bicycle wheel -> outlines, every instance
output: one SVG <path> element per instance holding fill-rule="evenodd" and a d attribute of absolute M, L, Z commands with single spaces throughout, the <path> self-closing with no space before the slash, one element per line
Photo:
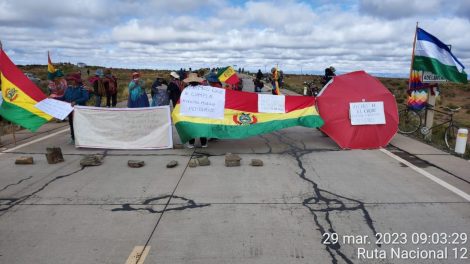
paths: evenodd
<path fill-rule="evenodd" d="M 445 142 L 447 147 L 451 150 L 455 149 L 455 145 L 457 137 L 458 128 L 456 125 L 452 124 L 451 126 L 447 127 L 447 129 L 445 131 Z"/>
<path fill-rule="evenodd" d="M 421 124 L 421 116 L 416 112 L 412 110 L 406 109 L 402 109 L 404 110 L 399 111 L 399 123 L 398 128 L 399 132 L 403 133 L 404 134 L 410 134 L 416 132 L 419 128 Z"/>

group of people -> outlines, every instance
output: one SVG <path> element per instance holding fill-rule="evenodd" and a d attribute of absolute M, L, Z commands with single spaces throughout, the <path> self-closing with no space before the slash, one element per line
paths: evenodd
<path fill-rule="evenodd" d="M 145 89 L 145 83 L 141 78 L 140 73 L 136 71 L 132 73 L 132 78 L 128 85 L 128 98 L 127 107 L 132 108 L 168 105 L 171 103 L 175 107 L 179 99 L 184 88 L 188 86 L 207 85 L 215 87 L 234 89 L 233 87 L 223 85 L 217 77 L 217 69 L 212 69 L 204 78 L 200 77 L 204 74 L 199 74 L 192 72 L 186 73 L 182 68 L 179 73 L 173 71 L 170 74 L 170 81 L 168 82 L 162 78 L 157 78 L 151 88 L 151 96 L 152 102 L 150 102 Z M 103 97 L 106 97 L 106 107 L 116 107 L 117 103 L 118 84 L 117 79 L 112 73 L 110 69 L 97 69 L 94 76 L 90 77 L 88 81 L 91 87 L 89 88 L 84 83 L 81 76 L 81 72 L 73 73 L 66 76 L 58 69 L 55 76 L 49 83 L 50 97 L 59 100 L 69 102 L 72 106 L 77 105 L 85 105 L 94 95 L 94 107 L 100 107 L 102 102 Z M 273 82 L 277 82 L 280 89 L 283 83 L 283 73 L 275 68 L 273 68 L 269 79 Z M 254 81 L 255 85 L 255 91 L 260 92 L 264 85 L 263 80 L 263 73 L 259 70 Z M 334 68 L 330 67 L 325 70 L 325 82 L 329 81 L 335 74 Z M 68 117 L 71 133 L 71 139 L 73 143 L 75 139 L 73 124 L 73 111 Z M 207 147 L 208 138 L 201 138 L 201 147 Z M 195 139 L 191 139 L 186 147 L 190 148 L 194 148 Z M 166 90 L 158 88 L 164 84 L 167 86 Z M 275 94 L 276 87 L 273 83 L 273 94 Z"/>

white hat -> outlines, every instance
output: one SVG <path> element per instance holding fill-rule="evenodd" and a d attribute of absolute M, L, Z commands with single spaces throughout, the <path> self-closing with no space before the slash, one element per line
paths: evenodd
<path fill-rule="evenodd" d="M 170 74 L 171 76 L 177 79 L 181 78 L 180 77 L 176 72 L 172 71 Z"/>

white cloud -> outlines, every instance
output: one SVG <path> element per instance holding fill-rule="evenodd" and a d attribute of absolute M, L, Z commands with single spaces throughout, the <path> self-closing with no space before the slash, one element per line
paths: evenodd
<path fill-rule="evenodd" d="M 415 22 L 418 18 L 421 26 L 444 42 L 452 44 L 454 54 L 470 68 L 470 46 L 464 33 L 470 30 L 469 11 L 470 3 L 458 0 L 455 9 L 448 8 L 446 12 L 440 12 L 447 2 L 436 0 L 425 1 L 399 0 L 372 1 L 368 0 L 343 2 L 319 1 L 315 4 L 295 1 L 249 1 L 239 4 L 221 0 L 189 1 L 178 0 L 150 1 L 121 0 L 41 1 L 12 1 L 0 0 L 0 34 L 5 47 L 14 61 L 46 64 L 46 50 L 51 50 L 55 61 L 83 61 L 89 64 L 118 67 L 149 68 L 211 67 L 236 64 L 242 67 L 255 69 L 279 63 L 286 70 L 320 70 L 332 64 L 341 72 L 362 69 L 375 72 L 407 73 L 408 69 L 414 33 Z"/>

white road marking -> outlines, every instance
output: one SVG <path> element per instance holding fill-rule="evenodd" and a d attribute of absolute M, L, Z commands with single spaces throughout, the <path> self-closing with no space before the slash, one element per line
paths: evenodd
<path fill-rule="evenodd" d="M 135 246 L 133 250 L 129 256 L 125 264 L 143 264 L 148 253 L 150 249 L 150 246 L 145 247 L 145 251 L 143 246 Z"/>
<path fill-rule="evenodd" d="M 65 128 L 67 129 L 61 130 L 43 137 L 41 137 L 31 141 L 6 150 L 1 152 L 0 155 L 2 155 L 9 152 L 13 152 L 13 151 L 26 146 L 33 144 L 38 142 L 49 138 L 55 136 L 59 134 L 70 130 L 70 128 Z"/>
<path fill-rule="evenodd" d="M 405 160 L 385 149 L 380 149 L 382 152 L 400 162 L 406 165 L 410 168 L 424 176 L 440 185 L 445 188 L 460 196 L 466 200 L 470 202 L 470 195 L 448 183 L 442 180 L 428 172 L 420 168 Z"/>

